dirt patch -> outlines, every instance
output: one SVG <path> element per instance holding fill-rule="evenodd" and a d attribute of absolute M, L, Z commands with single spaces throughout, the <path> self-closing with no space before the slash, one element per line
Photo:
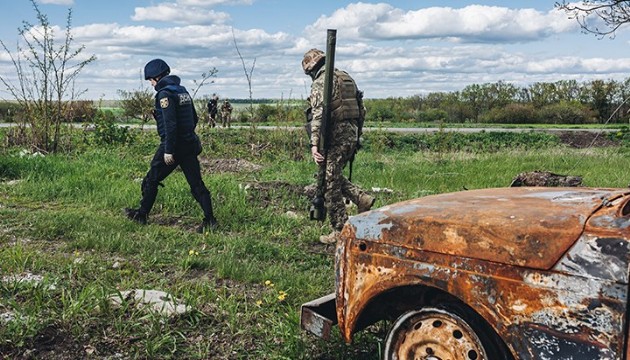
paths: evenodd
<path fill-rule="evenodd" d="M 44 360 L 68 360 L 84 358 L 85 351 L 82 345 L 78 341 L 61 329 L 51 325 L 39 331 L 37 335 L 31 340 L 28 347 L 30 349 L 21 353 L 10 351 L 13 349 L 7 349 L 6 353 L 0 346 L 0 355 L 5 354 L 11 356 L 12 359 L 27 360 L 41 359 Z"/>
<path fill-rule="evenodd" d="M 243 159 L 216 159 L 200 158 L 200 164 L 203 171 L 207 171 L 213 173 L 229 173 L 252 172 L 261 170 L 263 167 Z"/>
<path fill-rule="evenodd" d="M 571 147 L 576 148 L 603 147 L 618 146 L 618 143 L 610 139 L 606 133 L 602 132 L 574 131 L 562 131 L 557 134 L 561 142 L 562 143 Z"/>

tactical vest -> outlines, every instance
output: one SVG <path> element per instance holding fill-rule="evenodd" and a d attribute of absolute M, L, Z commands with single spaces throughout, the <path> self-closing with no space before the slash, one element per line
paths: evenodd
<path fill-rule="evenodd" d="M 339 70 L 335 70 L 335 76 L 337 81 L 338 91 L 337 96 L 334 96 L 331 102 L 331 111 L 332 117 L 335 121 L 352 120 L 357 121 L 362 115 L 362 110 L 359 105 L 357 97 L 358 90 L 355 82 L 346 71 Z"/>

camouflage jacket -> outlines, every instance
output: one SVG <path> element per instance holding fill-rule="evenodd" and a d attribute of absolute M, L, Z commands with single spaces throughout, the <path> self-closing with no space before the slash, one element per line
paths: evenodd
<path fill-rule="evenodd" d="M 336 110 L 334 105 L 332 107 L 331 118 L 328 124 L 330 133 L 329 145 L 336 145 L 356 143 L 357 139 L 357 127 L 352 115 L 358 111 L 358 106 L 356 102 L 356 87 L 351 101 L 343 101 L 338 76 L 350 76 L 336 68 L 333 77 L 333 87 L 331 103 L 332 104 L 338 104 Z M 311 135 L 310 143 L 318 146 L 320 138 L 320 130 L 323 116 L 325 67 L 322 67 L 317 73 L 312 84 L 309 98 L 310 106 L 312 110 Z"/>

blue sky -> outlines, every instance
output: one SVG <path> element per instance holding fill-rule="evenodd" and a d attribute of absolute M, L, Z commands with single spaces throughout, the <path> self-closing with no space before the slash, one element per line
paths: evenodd
<path fill-rule="evenodd" d="M 253 65 L 252 88 L 253 98 L 306 98 L 311 80 L 302 73 L 300 63 L 303 53 L 314 46 L 325 50 L 326 29 L 337 29 L 336 65 L 352 73 L 368 98 L 403 97 L 431 92 L 460 90 L 469 84 L 504 81 L 524 87 L 532 83 L 574 79 L 581 82 L 596 79 L 624 80 L 630 76 L 630 35 L 628 27 L 620 29 L 613 39 L 583 34 L 576 22 L 553 8 L 554 1 L 500 1 L 478 0 L 431 1 L 410 0 L 353 2 L 349 1 L 241 0 L 38 0 L 39 7 L 53 25 L 64 28 L 68 9 L 73 11 L 72 26 L 75 43 L 87 46 L 82 54 L 96 56 L 97 60 L 84 69 L 76 83 L 77 90 L 87 90 L 82 97 L 86 99 L 118 99 L 118 90 L 132 91 L 149 85 L 141 77 L 142 66 L 149 60 L 159 57 L 169 62 L 173 74 L 180 75 L 183 84 L 193 90 L 202 73 L 214 67 L 218 70 L 215 82 L 200 89 L 197 96 L 202 97 L 216 92 L 223 98 L 248 98 L 249 91 L 243 65 L 234 45 L 233 35 L 248 69 Z M 12 52 L 19 38 L 17 30 L 24 20 L 36 24 L 35 12 L 28 0 L 3 0 L 3 20 L 0 24 L 0 38 Z M 0 76 L 11 79 L 16 71 L 3 51 L 0 55 Z M 11 99 L 10 95 L 0 88 L 0 98 Z"/>

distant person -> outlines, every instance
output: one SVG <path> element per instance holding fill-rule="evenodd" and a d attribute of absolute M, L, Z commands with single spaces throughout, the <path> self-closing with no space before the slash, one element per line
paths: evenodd
<path fill-rule="evenodd" d="M 228 100 L 226 99 L 222 105 L 221 108 L 221 114 L 222 126 L 225 127 L 227 126 L 228 128 L 231 127 L 231 114 L 233 109 L 232 106 Z"/>
<path fill-rule="evenodd" d="M 125 209 L 128 218 L 141 224 L 145 224 L 156 199 L 160 182 L 170 175 L 180 165 L 190 187 L 192 195 L 202 208 L 204 216 L 202 223 L 196 230 L 201 233 L 217 227 L 217 222 L 213 214 L 211 196 L 201 177 L 200 166 L 197 156 L 201 153 L 201 144 L 195 130 L 198 119 L 191 96 L 184 87 L 180 85 L 181 79 L 174 75 L 170 75 L 170 67 L 162 59 L 154 59 L 146 64 L 144 70 L 145 79 L 149 81 L 156 91 L 154 117 L 157 124 L 157 130 L 161 141 L 150 164 L 150 169 L 144 178 L 141 187 L 142 196 L 139 208 L 135 209 L 129 208 Z"/>
<path fill-rule="evenodd" d="M 215 127 L 216 125 L 216 118 L 218 110 L 218 103 L 219 97 L 215 94 L 213 94 L 211 98 L 209 100 L 207 104 L 208 111 L 209 117 L 209 123 L 210 127 Z"/>
<path fill-rule="evenodd" d="M 333 76 L 333 90 L 331 104 L 331 117 L 327 125 L 331 135 L 327 142 L 329 146 L 327 152 L 327 160 L 324 165 L 324 156 L 318 148 L 324 103 L 325 54 L 321 50 L 311 49 L 305 53 L 302 63 L 302 67 L 305 73 L 311 77 L 313 81 L 309 98 L 312 119 L 311 124 L 310 147 L 313 160 L 320 166 L 326 166 L 325 204 L 333 231 L 328 235 L 319 238 L 322 243 L 335 243 L 341 230 L 348 218 L 344 201 L 344 197 L 357 205 L 358 213 L 370 210 L 376 199 L 343 176 L 342 172 L 345 166 L 355 153 L 359 136 L 359 121 L 365 116 L 365 109 L 358 89 L 355 82 L 347 72 L 335 69 Z"/>

